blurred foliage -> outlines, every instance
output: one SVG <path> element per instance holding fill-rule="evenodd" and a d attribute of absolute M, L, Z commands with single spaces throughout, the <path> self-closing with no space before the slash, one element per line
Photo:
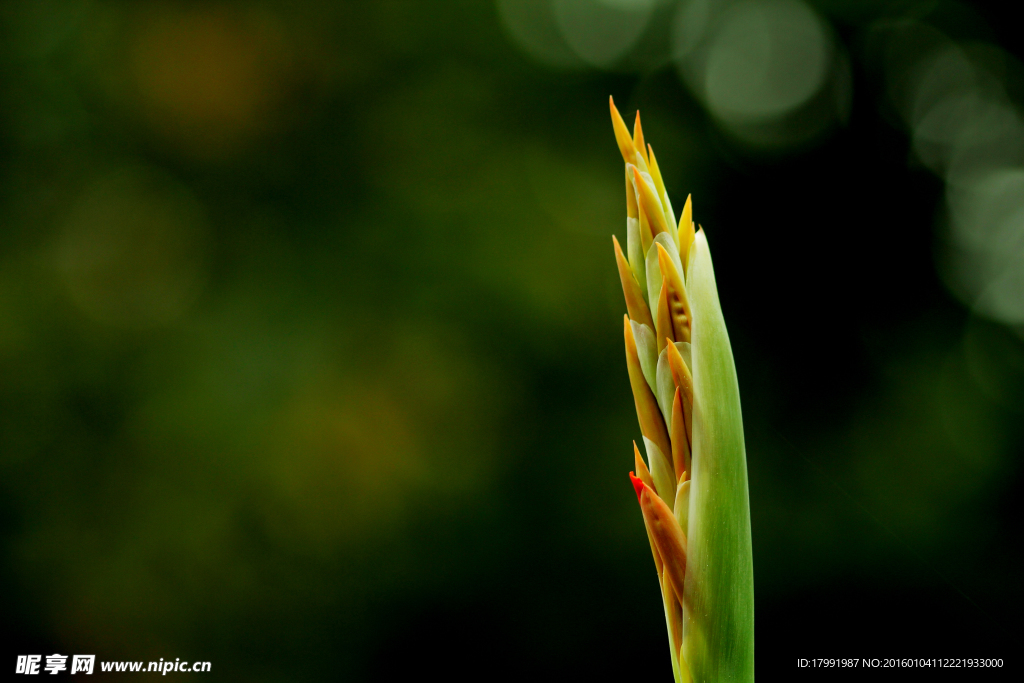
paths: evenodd
<path fill-rule="evenodd" d="M 808 99 L 815 135 L 787 137 L 794 127 L 738 128 L 710 116 L 671 63 L 634 50 L 605 71 L 577 64 L 547 67 L 519 49 L 504 3 L 146 2 L 32 0 L 0 4 L 0 573 L 10 653 L 95 653 L 99 659 L 203 658 L 225 680 L 382 680 L 434 671 L 451 678 L 558 677 L 670 676 L 658 593 L 632 489 L 630 439 L 639 435 L 621 359 L 621 299 L 608 236 L 622 232 L 622 182 L 605 102 L 614 93 L 625 115 L 639 106 L 673 198 L 695 193 L 695 215 L 709 233 L 746 411 L 754 536 L 758 667 L 789 667 L 795 655 L 882 656 L 1002 656 L 1021 604 L 1021 473 L 1024 346 L 1014 329 L 970 313 L 947 292 L 933 259 L 942 183 L 915 161 L 864 38 L 878 18 L 913 16 L 959 39 L 994 41 L 1019 57 L 994 10 L 933 3 L 815 3 L 816 15 L 837 70 L 816 86 L 853 99 Z M 750 147 L 768 138 L 791 147 Z"/>

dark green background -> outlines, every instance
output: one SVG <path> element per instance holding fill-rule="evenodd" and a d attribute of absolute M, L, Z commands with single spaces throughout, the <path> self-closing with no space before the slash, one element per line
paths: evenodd
<path fill-rule="evenodd" d="M 92 653 L 102 660 L 209 659 L 215 680 L 395 680 L 437 674 L 448 680 L 671 680 L 662 606 L 628 473 L 638 429 L 622 356 L 622 303 L 609 236 L 624 233 L 622 168 L 605 105 L 612 93 L 628 120 L 639 106 L 677 209 L 690 191 L 711 246 L 743 397 L 751 494 L 759 675 L 795 675 L 797 657 L 1014 657 L 1022 598 L 1021 476 L 1024 345 L 1014 330 L 972 315 L 944 289 L 933 265 L 942 183 L 913 160 L 907 137 L 886 108 L 864 47 L 865 26 L 884 14 L 910 13 L 1016 52 L 1021 48 L 998 6 L 950 12 L 942 3 L 817 3 L 850 60 L 853 96 L 849 119 L 796 149 L 751 150 L 721 132 L 666 65 L 637 72 L 547 69 L 518 52 L 490 2 L 352 3 L 150 3 L 25 1 L 0 4 L 0 573 L 5 654 Z"/>

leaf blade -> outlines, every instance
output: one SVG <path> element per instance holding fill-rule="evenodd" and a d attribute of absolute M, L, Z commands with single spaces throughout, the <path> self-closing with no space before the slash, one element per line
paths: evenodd
<path fill-rule="evenodd" d="M 694 393 L 692 469 L 689 506 L 688 567 L 685 590 L 687 608 L 684 654 L 695 681 L 753 681 L 754 668 L 753 627 L 753 573 L 747 472 L 740 400 L 736 370 L 719 298 L 706 237 L 701 229 L 692 243 L 692 272 L 688 276 L 693 322 L 691 346 Z"/>

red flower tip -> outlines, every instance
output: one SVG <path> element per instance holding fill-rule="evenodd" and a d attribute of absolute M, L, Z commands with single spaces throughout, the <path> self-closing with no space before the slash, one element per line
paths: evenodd
<path fill-rule="evenodd" d="M 644 482 L 631 471 L 629 474 L 632 483 L 635 489 L 638 499 L 638 503 L 645 486 Z"/>

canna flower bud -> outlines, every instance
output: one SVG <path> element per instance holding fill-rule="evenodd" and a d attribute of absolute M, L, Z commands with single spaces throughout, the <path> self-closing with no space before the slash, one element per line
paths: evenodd
<path fill-rule="evenodd" d="M 698 682 L 753 681 L 753 574 L 746 458 L 736 369 L 719 300 L 706 234 L 692 222 L 692 200 L 688 197 L 677 225 L 653 149 L 644 140 L 638 112 L 632 136 L 610 97 L 610 108 L 615 136 L 626 167 L 627 215 L 627 248 L 625 254 L 613 236 L 615 258 L 627 305 L 624 331 L 628 372 L 647 456 L 646 464 L 634 442 L 634 472 L 629 473 L 640 504 L 663 596 L 674 676 L 677 683 Z"/>

